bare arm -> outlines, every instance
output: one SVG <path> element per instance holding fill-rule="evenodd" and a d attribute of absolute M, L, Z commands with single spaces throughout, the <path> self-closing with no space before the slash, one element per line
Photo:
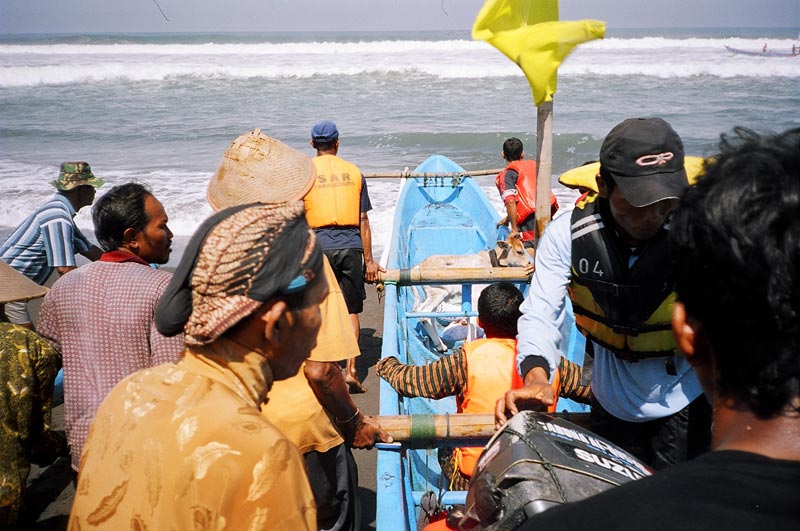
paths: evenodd
<path fill-rule="evenodd" d="M 530 410 L 543 409 L 554 403 L 556 399 L 546 371 L 541 367 L 535 367 L 526 373 L 524 380 L 525 385 L 521 388 L 507 391 L 504 396 L 497 401 L 495 409 L 495 422 L 497 428 L 501 427 L 509 417 L 514 415 L 521 410 Z"/>
<path fill-rule="evenodd" d="M 75 269 L 77 269 L 77 266 L 59 266 L 55 268 L 58 273 L 63 276 L 64 275 L 69 272 Z"/>
<path fill-rule="evenodd" d="M 384 268 L 374 261 L 372 253 L 371 232 L 370 224 L 367 212 L 360 212 L 360 229 L 362 244 L 364 249 L 365 275 L 366 281 L 372 283 L 378 281 L 378 272 L 385 272 Z"/>
<path fill-rule="evenodd" d="M 521 238 L 521 237 L 517 223 L 517 207 L 516 202 L 513 197 L 509 200 L 505 201 L 505 205 L 507 213 L 507 218 L 510 224 L 510 238 Z"/>
<path fill-rule="evenodd" d="M 305 365 L 304 372 L 311 388 L 321 405 L 336 418 L 346 440 L 353 448 L 370 448 L 377 442 L 392 442 L 392 438 L 384 431 L 376 419 L 362 414 L 353 402 L 338 363 L 307 360 Z"/>
<path fill-rule="evenodd" d="M 78 253 L 90 260 L 95 261 L 99 260 L 104 251 L 95 245 L 92 245 L 87 251 Z M 63 275 L 77 268 L 77 266 L 58 266 L 55 268 L 59 275 Z"/>

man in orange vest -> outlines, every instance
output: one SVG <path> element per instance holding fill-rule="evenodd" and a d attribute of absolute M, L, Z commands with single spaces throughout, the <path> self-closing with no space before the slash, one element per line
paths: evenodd
<path fill-rule="evenodd" d="M 535 207 L 536 203 L 536 182 L 537 170 L 535 161 L 524 159 L 523 143 L 518 139 L 513 137 L 506 140 L 503 145 L 503 157 L 508 163 L 506 169 L 496 176 L 496 185 L 506 208 L 507 215 L 499 224 L 510 224 L 511 231 L 510 238 L 521 238 L 526 247 L 534 247 L 536 235 Z M 559 208 L 555 195 L 551 193 L 551 218 Z"/>
<path fill-rule="evenodd" d="M 386 271 L 373 260 L 371 240 L 371 230 L 367 212 L 372 209 L 365 180 L 357 166 L 337 156 L 339 145 L 339 132 L 335 122 L 324 120 L 317 123 L 311 131 L 311 145 L 318 152 L 313 161 L 317 176 L 315 183 L 304 199 L 308 223 L 315 230 L 318 239 L 334 271 L 344 297 L 357 340 L 360 334 L 359 314 L 363 311 L 363 302 L 366 297 L 364 283 L 377 281 L 378 272 Z M 345 379 L 351 393 L 362 393 L 366 391 L 359 381 L 356 370 L 355 356 L 347 359 Z"/>
<path fill-rule="evenodd" d="M 515 365 L 517 322 L 521 314 L 519 308 L 524 295 L 510 282 L 499 282 L 485 287 L 478 300 L 478 324 L 484 330 L 486 338 L 466 343 L 452 354 L 424 366 L 405 365 L 393 357 L 382 358 L 376 366 L 376 373 L 384 379 L 402 396 L 440 399 L 447 396 L 456 396 L 458 411 L 465 413 L 488 413 L 494 411 L 495 403 L 508 390 L 522 387 L 523 383 Z M 441 460 L 443 472 L 452 478 L 450 490 L 465 490 L 482 448 L 459 448 Z M 589 399 L 589 387 L 580 385 L 581 368 L 562 357 L 553 385 L 554 393 L 587 404 Z M 550 406 L 549 411 L 555 411 L 556 403 Z"/>

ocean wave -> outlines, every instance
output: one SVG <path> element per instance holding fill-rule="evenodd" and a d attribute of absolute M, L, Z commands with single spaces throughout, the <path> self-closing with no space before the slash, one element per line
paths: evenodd
<path fill-rule="evenodd" d="M 223 44 L 212 43 L 194 44 L 43 44 L 39 45 L 23 44 L 8 44 L 0 45 L 0 55 L 75 55 L 79 56 L 136 55 L 171 56 L 212 55 L 330 55 L 351 54 L 400 54 L 423 51 L 443 53 L 441 52 L 479 50 L 488 46 L 483 42 L 463 40 L 424 41 L 405 40 L 390 40 L 386 41 L 330 42 L 325 41 L 315 42 Z"/>
<path fill-rule="evenodd" d="M 220 79 L 271 79 L 352 76 L 422 75 L 440 79 L 478 79 L 522 76 L 519 68 L 486 43 L 467 40 L 384 40 L 349 42 L 324 41 L 316 42 L 167 44 L 0 44 L 0 87 L 24 87 L 40 85 L 60 85 L 91 82 L 133 82 Z M 597 76 L 650 76 L 660 78 L 682 78 L 698 76 L 800 78 L 800 61 L 790 57 L 756 57 L 735 56 L 724 50 L 724 46 L 757 50 L 766 42 L 770 48 L 791 50 L 792 40 L 728 38 L 722 39 L 645 37 L 624 39 L 610 38 L 581 45 L 564 63 L 558 72 L 563 76 L 591 74 Z"/>
<path fill-rule="evenodd" d="M 376 54 L 397 55 L 420 52 L 442 53 L 455 52 L 474 52 L 492 48 L 484 42 L 462 39 L 445 40 L 366 40 L 351 42 L 323 41 L 305 42 L 219 43 L 212 42 L 189 44 L 124 43 L 66 44 L 0 44 L 0 56 L 19 55 L 89 56 L 132 55 L 164 56 L 249 55 L 339 55 Z M 699 49 L 722 50 L 725 45 L 741 48 L 758 50 L 765 42 L 772 49 L 784 48 L 789 49 L 797 41 L 792 39 L 726 37 L 728 38 L 687 38 L 681 39 L 661 37 L 621 38 L 610 37 L 582 44 L 582 48 L 606 50 L 636 50 Z"/>
<path fill-rule="evenodd" d="M 83 83 L 120 83 L 181 80 L 185 81 L 215 79 L 306 79 L 314 77 L 387 76 L 404 76 L 413 81 L 413 76 L 424 76 L 441 79 L 487 79 L 523 76 L 521 72 L 512 62 L 486 62 L 479 64 L 462 61 L 443 63 L 412 61 L 347 61 L 308 63 L 258 64 L 229 64 L 211 62 L 206 64 L 182 64 L 143 62 L 105 62 L 93 64 L 76 64 L 29 66 L 0 66 L 0 87 L 25 87 L 41 85 L 63 85 Z M 760 78 L 800 78 L 800 62 L 789 58 L 731 57 L 716 61 L 693 61 L 663 56 L 647 61 L 623 61 L 569 60 L 561 66 L 559 73 L 562 78 L 581 75 L 608 76 L 647 76 L 659 78 L 688 78 L 702 76 L 725 78 L 739 77 Z"/>

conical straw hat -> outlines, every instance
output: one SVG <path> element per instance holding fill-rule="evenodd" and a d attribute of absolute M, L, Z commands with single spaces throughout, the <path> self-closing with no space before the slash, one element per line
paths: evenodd
<path fill-rule="evenodd" d="M 236 138 L 225 153 L 221 164 L 208 185 L 207 198 L 210 205 L 216 211 L 233 206 L 255 203 L 273 204 L 301 200 L 313 186 L 316 178 L 315 166 L 309 157 L 279 141 L 262 134 L 259 128 Z"/>
<path fill-rule="evenodd" d="M 37 284 L 0 259 L 0 304 L 5 303 L 19 301 L 25 301 L 43 296 L 47 293 L 48 288 Z"/>

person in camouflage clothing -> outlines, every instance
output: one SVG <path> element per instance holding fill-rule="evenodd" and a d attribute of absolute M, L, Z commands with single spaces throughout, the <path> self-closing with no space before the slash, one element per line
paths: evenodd
<path fill-rule="evenodd" d="M 61 365 L 60 355 L 47 341 L 31 330 L 8 322 L 0 322 L 0 440 L 0 527 L 12 526 L 18 523 L 20 517 L 24 490 L 32 462 L 38 464 L 49 464 L 58 456 L 68 454 L 64 435 L 50 430 L 51 410 L 55 377 Z M 0 260 L 0 318 L 4 315 L 1 309 L 6 302 L 24 301 L 44 295 L 47 289 L 33 282 Z"/>

